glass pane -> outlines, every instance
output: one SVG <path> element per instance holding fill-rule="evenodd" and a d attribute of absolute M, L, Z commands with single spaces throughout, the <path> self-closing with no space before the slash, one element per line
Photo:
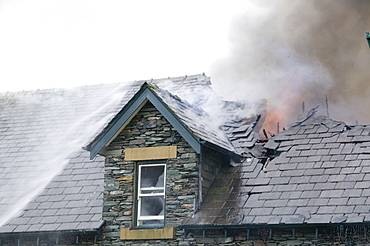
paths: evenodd
<path fill-rule="evenodd" d="M 141 189 L 140 194 L 140 195 L 153 194 L 164 194 L 164 190 L 163 188 L 161 189 L 162 188 L 156 189 L 150 189 L 146 190 L 145 188 L 143 189 Z"/>
<path fill-rule="evenodd" d="M 163 215 L 164 213 L 164 197 L 162 196 L 149 196 L 147 197 L 141 197 L 141 201 L 140 216 L 150 216 Z"/>
<path fill-rule="evenodd" d="M 163 225 L 164 224 L 164 220 L 163 219 L 160 219 L 156 220 L 143 220 L 139 221 L 139 225 L 161 225 L 159 224 Z"/>
<path fill-rule="evenodd" d="M 164 187 L 164 170 L 165 166 L 164 165 L 152 166 L 146 166 L 142 165 L 141 168 L 141 179 L 140 186 L 143 187 Z"/>

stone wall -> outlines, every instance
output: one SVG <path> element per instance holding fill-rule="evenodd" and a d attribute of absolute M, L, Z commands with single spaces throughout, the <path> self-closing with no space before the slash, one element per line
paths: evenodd
<path fill-rule="evenodd" d="M 202 179 L 202 198 L 204 199 L 211 185 L 214 180 L 215 176 L 220 170 L 223 165 L 228 165 L 230 161 L 229 157 L 212 149 L 207 147 L 203 147 L 202 150 L 202 158 L 201 169 L 202 175 L 201 173 Z"/>
<path fill-rule="evenodd" d="M 106 222 L 104 229 L 101 245 L 130 245 L 134 242 L 124 241 L 120 240 L 120 228 L 130 228 L 134 226 L 134 200 L 135 169 L 136 163 L 132 161 L 124 161 L 124 148 L 133 148 L 177 145 L 177 158 L 166 160 L 167 167 L 166 190 L 166 210 L 165 227 L 176 227 L 181 224 L 183 219 L 191 216 L 194 212 L 194 206 L 198 198 L 198 189 L 199 175 L 198 170 L 199 156 L 169 123 L 152 104 L 148 102 L 137 114 L 132 120 L 111 143 L 106 150 L 105 185 L 103 218 Z M 183 230 L 176 231 L 176 238 L 181 241 L 183 237 Z M 173 245 L 176 240 L 166 240 L 169 244 Z M 145 243 L 153 243 L 158 242 L 158 240 L 150 240 Z M 134 243 L 140 243 L 138 240 Z"/>

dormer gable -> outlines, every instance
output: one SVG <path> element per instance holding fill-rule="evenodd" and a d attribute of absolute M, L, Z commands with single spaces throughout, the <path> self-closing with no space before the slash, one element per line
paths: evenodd
<path fill-rule="evenodd" d="M 148 83 L 144 83 L 139 91 L 116 116 L 104 131 L 103 131 L 86 147 L 90 152 L 90 158 L 92 159 L 99 153 L 104 155 L 105 148 L 133 118 L 147 102 L 149 102 L 154 105 L 157 109 L 171 124 L 188 142 L 197 153 L 200 153 L 200 140 L 191 133 L 187 126 L 186 127 L 174 112 L 173 112 L 153 90 L 153 86 Z"/>

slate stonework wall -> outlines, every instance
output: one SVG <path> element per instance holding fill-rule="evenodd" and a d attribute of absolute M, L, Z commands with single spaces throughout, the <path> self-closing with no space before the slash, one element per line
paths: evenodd
<path fill-rule="evenodd" d="M 201 167 L 202 173 L 202 195 L 203 199 L 204 199 L 211 185 L 214 180 L 215 176 L 220 170 L 223 165 L 227 165 L 230 161 L 228 157 L 224 154 L 217 152 L 214 150 L 210 148 L 204 147 L 202 150 L 202 169 Z"/>
<path fill-rule="evenodd" d="M 134 242 L 124 241 L 119 239 L 120 228 L 129 228 L 133 226 L 134 187 L 135 169 L 136 162 L 124 161 L 124 148 L 132 148 L 177 145 L 177 158 L 166 160 L 167 165 L 166 204 L 166 216 L 165 223 L 166 227 L 176 227 L 181 224 L 183 219 L 190 216 L 194 213 L 194 205 L 198 196 L 198 168 L 199 158 L 197 154 L 151 103 L 148 102 L 107 148 L 106 155 L 104 205 L 103 219 L 107 222 L 104 229 L 101 245 L 130 245 Z M 176 239 L 182 240 L 184 231 L 180 230 L 176 232 Z M 167 240 L 168 243 L 177 245 L 176 240 Z M 150 243 L 158 242 L 158 240 L 144 241 Z"/>

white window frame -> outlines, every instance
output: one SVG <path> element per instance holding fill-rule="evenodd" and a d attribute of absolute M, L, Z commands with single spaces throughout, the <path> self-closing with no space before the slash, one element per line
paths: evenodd
<path fill-rule="evenodd" d="M 141 226 L 149 227 L 154 226 L 164 226 L 165 212 L 166 190 L 166 164 L 165 162 L 161 162 L 159 163 L 139 163 L 138 165 L 138 169 L 137 178 L 138 176 L 137 185 L 137 197 L 136 202 L 137 206 L 136 209 L 137 213 L 136 220 L 136 226 L 140 227 Z M 152 167 L 155 166 L 162 166 L 164 167 L 164 171 L 163 175 L 164 175 L 163 187 L 147 187 L 141 188 L 141 180 L 142 168 L 148 167 Z M 164 201 L 164 208 L 163 215 L 159 215 L 145 216 L 140 214 L 141 212 L 142 198 L 145 197 L 150 197 L 152 196 L 156 196 L 156 197 L 160 196 L 163 197 Z M 146 225 L 142 225 L 141 221 L 145 221 L 146 220 L 161 220 L 164 222 L 160 224 Z M 150 193 L 143 193 L 143 191 L 154 191 Z M 163 190 L 162 192 L 153 192 L 156 191 L 160 191 Z"/>

